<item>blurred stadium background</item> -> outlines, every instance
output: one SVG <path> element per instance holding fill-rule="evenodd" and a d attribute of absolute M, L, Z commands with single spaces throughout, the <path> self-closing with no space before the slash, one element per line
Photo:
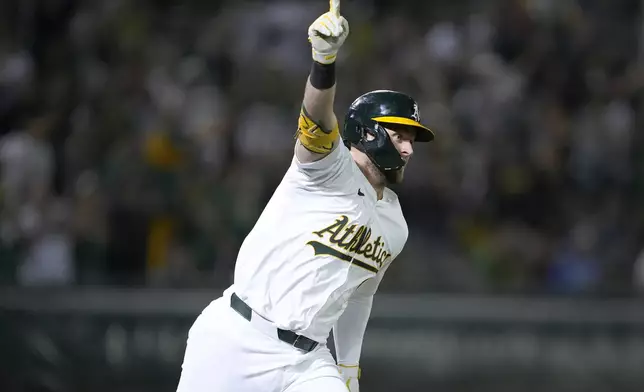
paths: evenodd
<path fill-rule="evenodd" d="M 398 189 L 410 228 L 410 241 L 379 290 L 364 349 L 362 389 L 366 392 L 395 391 L 549 391 L 644 391 L 644 97 L 644 8 L 640 0 L 344 0 L 342 9 L 353 30 L 339 60 L 338 116 L 360 93 L 381 88 L 404 90 L 418 98 L 425 121 L 437 131 L 436 143 L 417 151 L 404 184 Z M 187 331 L 198 311 L 230 283 L 236 252 L 290 162 L 297 116 L 310 61 L 305 29 L 327 5 L 323 0 L 157 0 L 0 0 L 0 363 L 0 390 L 10 392 L 171 392 L 176 386 Z"/>

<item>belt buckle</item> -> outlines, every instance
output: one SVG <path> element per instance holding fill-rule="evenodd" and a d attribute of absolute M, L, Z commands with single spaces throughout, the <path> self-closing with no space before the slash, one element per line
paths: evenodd
<path fill-rule="evenodd" d="M 296 335 L 296 339 L 293 341 L 292 346 L 296 347 L 296 345 L 298 342 L 301 336 L 302 335 L 296 334 L 294 335 Z"/>

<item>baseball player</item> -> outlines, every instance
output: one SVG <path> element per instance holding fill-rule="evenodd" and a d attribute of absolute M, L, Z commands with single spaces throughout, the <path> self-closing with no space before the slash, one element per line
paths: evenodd
<path fill-rule="evenodd" d="M 350 107 L 341 132 L 333 110 L 335 90 L 335 56 L 349 34 L 349 24 L 334 6 L 308 28 L 313 60 L 299 119 L 294 157 L 282 181 L 239 250 L 233 284 L 204 310 L 190 330 L 177 392 L 347 392 L 358 392 L 359 361 L 363 339 L 375 292 L 385 272 L 404 247 L 408 231 L 396 194 L 386 185 L 400 182 L 415 143 L 433 140 L 433 132 L 421 124 L 417 104 L 411 97 L 399 92 L 380 90 L 361 95 Z M 337 364 L 325 344 L 331 329 L 334 334 Z"/>

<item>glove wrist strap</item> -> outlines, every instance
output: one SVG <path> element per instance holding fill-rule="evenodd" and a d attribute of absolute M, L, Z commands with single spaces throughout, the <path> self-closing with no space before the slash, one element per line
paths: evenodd
<path fill-rule="evenodd" d="M 335 77 L 335 63 L 325 64 L 320 63 L 314 60 L 311 67 L 310 76 L 309 78 L 312 86 L 320 90 L 324 90 L 329 89 L 335 85 L 336 78 Z"/>
<path fill-rule="evenodd" d="M 354 365 L 338 364 L 338 367 L 340 367 L 342 372 L 347 375 L 347 376 L 357 378 L 355 379 L 360 379 L 361 377 L 362 370 L 358 364 Z"/>
<path fill-rule="evenodd" d="M 337 51 L 333 51 L 328 53 L 324 53 L 316 51 L 313 47 L 312 49 L 312 56 L 313 60 L 319 63 L 324 64 L 329 64 L 334 63 L 337 57 Z"/>

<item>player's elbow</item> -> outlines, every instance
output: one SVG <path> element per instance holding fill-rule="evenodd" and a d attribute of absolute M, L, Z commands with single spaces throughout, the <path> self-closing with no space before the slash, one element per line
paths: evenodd
<path fill-rule="evenodd" d="M 369 293 L 359 292 L 357 291 L 349 298 L 348 303 L 350 304 L 362 306 L 371 306 L 373 302 L 373 294 Z"/>

